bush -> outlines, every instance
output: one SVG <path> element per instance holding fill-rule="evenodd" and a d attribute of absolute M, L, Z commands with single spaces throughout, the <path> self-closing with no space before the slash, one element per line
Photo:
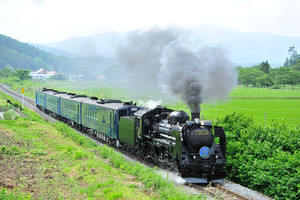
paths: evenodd
<path fill-rule="evenodd" d="M 228 143 L 227 156 L 227 166 L 226 170 L 229 179 L 242 184 L 250 188 L 261 192 L 276 199 L 299 199 L 300 194 L 299 189 L 300 173 L 299 175 L 300 157 L 300 128 L 291 129 L 284 123 L 279 124 L 274 122 L 269 126 L 264 126 L 253 123 L 252 117 L 242 114 L 232 113 L 234 114 L 226 116 L 224 119 L 218 119 L 217 124 L 223 127 L 226 133 Z"/>

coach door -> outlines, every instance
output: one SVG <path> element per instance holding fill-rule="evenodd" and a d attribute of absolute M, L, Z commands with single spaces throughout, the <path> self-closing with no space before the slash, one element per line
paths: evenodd
<path fill-rule="evenodd" d="M 114 113 L 110 112 L 110 122 L 109 127 L 110 125 L 109 130 L 110 137 L 115 138 L 114 129 L 113 127 L 114 123 L 113 118 L 113 114 Z"/>
<path fill-rule="evenodd" d="M 81 114 L 80 109 L 80 105 L 82 103 L 77 104 L 77 123 L 80 124 L 81 123 L 80 118 Z"/>

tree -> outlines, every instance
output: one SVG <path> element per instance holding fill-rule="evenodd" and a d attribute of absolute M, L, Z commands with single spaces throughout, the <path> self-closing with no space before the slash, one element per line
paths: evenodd
<path fill-rule="evenodd" d="M 286 58 L 284 65 L 284 67 L 288 67 L 289 65 L 289 58 Z"/>
<path fill-rule="evenodd" d="M 33 63 L 33 65 L 34 65 L 36 69 L 42 68 L 46 68 L 46 70 L 48 65 L 47 64 L 42 58 L 38 57 L 36 58 L 35 59 Z"/>
<path fill-rule="evenodd" d="M 298 84 L 299 82 L 300 84 L 300 71 L 299 71 L 297 66 L 295 64 L 288 72 L 288 74 L 287 74 L 289 78 L 287 82 L 287 83 L 292 85 L 292 89 L 294 89 L 294 85 Z"/>
<path fill-rule="evenodd" d="M 261 86 L 259 87 L 268 87 L 274 85 L 274 83 L 272 79 L 272 78 L 273 77 L 268 74 L 264 74 L 264 75 L 257 78 L 257 84 Z"/>
<path fill-rule="evenodd" d="M 286 60 L 284 64 L 284 67 L 291 67 L 299 62 L 300 58 L 300 54 L 296 53 L 298 52 L 296 51 L 294 46 L 293 46 L 289 48 L 288 52 L 290 56 L 290 58 L 286 58 Z"/>
<path fill-rule="evenodd" d="M 238 77 L 239 81 L 247 87 L 250 86 L 255 86 L 259 85 L 258 81 L 256 80 L 260 77 L 262 77 L 266 74 L 264 72 L 259 69 L 252 67 L 248 68 L 245 68 L 241 69 Z"/>
<path fill-rule="evenodd" d="M 65 76 L 61 74 L 56 74 L 52 76 L 48 79 L 53 80 L 68 80 L 68 77 Z"/>
<path fill-rule="evenodd" d="M 16 71 L 14 75 L 22 80 L 28 80 L 33 78 L 29 75 L 30 71 L 31 70 L 16 69 Z"/>
<path fill-rule="evenodd" d="M 0 77 L 7 77 L 12 76 L 15 72 L 13 68 L 9 65 L 8 64 L 5 68 L 0 71 Z"/>
<path fill-rule="evenodd" d="M 280 67 L 276 69 L 277 73 L 276 78 L 276 83 L 278 84 L 282 84 L 284 87 L 285 89 L 285 85 L 288 84 L 290 76 L 289 78 L 289 71 L 292 69 L 289 67 Z"/>
<path fill-rule="evenodd" d="M 267 74 L 271 73 L 270 72 L 270 66 L 267 60 L 266 62 L 262 62 L 260 65 L 260 67 L 261 71 L 265 72 Z"/>

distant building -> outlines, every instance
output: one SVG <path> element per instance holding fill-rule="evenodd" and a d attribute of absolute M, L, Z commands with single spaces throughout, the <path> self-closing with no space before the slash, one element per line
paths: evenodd
<path fill-rule="evenodd" d="M 97 79 L 100 80 L 104 80 L 105 78 L 105 76 L 103 75 L 97 75 Z"/>
<path fill-rule="evenodd" d="M 83 77 L 83 75 L 69 75 L 69 81 L 74 81 Z"/>
<path fill-rule="evenodd" d="M 47 71 L 43 68 L 39 69 L 38 71 L 34 72 L 30 72 L 30 74 L 29 74 L 32 78 L 33 79 L 47 79 L 56 74 L 58 73 L 55 71 Z"/>

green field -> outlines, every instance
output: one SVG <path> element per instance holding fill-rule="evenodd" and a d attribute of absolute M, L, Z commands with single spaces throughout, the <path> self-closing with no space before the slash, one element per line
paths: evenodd
<path fill-rule="evenodd" d="M 300 121 L 300 99 L 231 99 L 226 102 L 215 104 L 204 104 L 202 107 L 202 113 L 205 117 L 205 119 L 209 119 L 214 120 L 218 118 L 224 117 L 225 115 L 230 114 L 234 112 L 239 113 L 243 113 L 248 114 L 253 116 L 255 121 L 261 123 L 269 123 L 273 121 L 273 120 L 277 121 L 281 121 L 285 120 L 286 123 L 292 126 L 297 126 Z"/>
<path fill-rule="evenodd" d="M 269 124 L 274 120 L 280 122 L 283 120 L 288 124 L 293 127 L 297 126 L 300 122 L 300 89 L 297 85 L 294 90 L 290 89 L 249 88 L 242 86 L 238 86 L 229 94 L 229 98 L 226 100 L 215 102 L 206 102 L 201 105 L 201 114 L 205 120 L 210 120 L 214 121 L 218 118 L 224 117 L 226 115 L 235 112 L 248 114 L 252 115 L 255 121 L 262 124 Z M 151 100 L 161 101 L 161 104 L 177 110 L 184 110 L 189 112 L 189 109 L 186 104 L 173 98 L 172 100 L 169 98 L 161 98 L 158 94 L 152 93 L 136 95 L 129 91 L 128 90 L 124 83 L 98 82 L 56 82 L 36 83 L 35 87 L 32 86 L 25 90 L 26 95 L 28 95 L 34 98 L 34 92 L 37 88 L 48 87 L 70 92 L 74 92 L 78 94 L 85 94 L 91 96 L 96 96 L 100 98 L 113 98 L 127 101 L 131 100 L 139 104 L 143 101 L 144 102 Z M 22 86 L 16 84 L 13 88 L 21 93 Z"/>
<path fill-rule="evenodd" d="M 300 89 L 299 87 L 295 87 L 295 89 L 279 89 L 261 88 L 257 88 L 247 87 L 249 88 L 242 86 L 237 86 L 230 94 L 229 96 L 233 98 L 290 98 L 295 97 L 300 98 Z"/>

